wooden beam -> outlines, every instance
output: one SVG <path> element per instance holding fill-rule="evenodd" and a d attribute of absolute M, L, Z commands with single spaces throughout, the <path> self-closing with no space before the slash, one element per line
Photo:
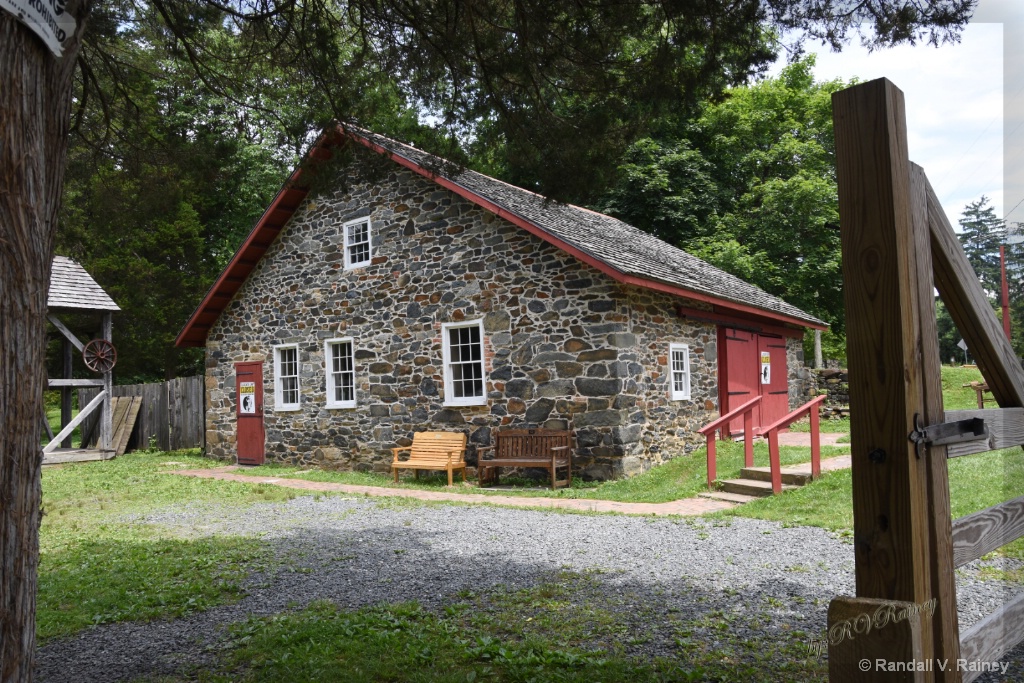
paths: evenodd
<path fill-rule="evenodd" d="M 944 499 L 939 490 L 944 469 L 931 470 L 926 463 L 946 459 L 933 457 L 934 448 L 919 459 L 908 438 L 918 414 L 930 425 L 942 420 L 938 371 L 928 378 L 938 357 L 937 338 L 923 333 L 935 327 L 931 291 L 922 296 L 932 267 L 919 246 L 927 241 L 926 204 L 923 178 L 912 179 L 908 157 L 903 95 L 890 81 L 879 79 L 832 94 L 835 129 L 851 412 L 856 415 L 851 431 L 856 597 L 922 604 L 936 598 L 943 618 L 921 618 L 921 653 L 924 659 L 953 658 L 957 652 L 955 595 L 951 576 L 938 582 L 941 566 L 952 563 L 950 542 L 943 549 L 932 515 L 940 520 L 943 507 L 948 526 L 948 481 Z M 957 672 L 927 672 L 925 680 L 960 681 Z M 908 661 L 916 654 L 903 648 L 901 660 Z M 878 647 L 896 653 L 879 640 Z"/>
<path fill-rule="evenodd" d="M 1016 498 L 955 520 L 952 524 L 952 536 L 954 551 L 954 567 L 960 567 L 1024 536 L 1024 496 Z"/>
<path fill-rule="evenodd" d="M 888 671 L 878 662 L 920 662 L 927 661 L 922 651 L 920 608 L 912 603 L 874 599 L 841 597 L 831 601 L 828 612 L 828 643 L 829 683 L 896 682 L 920 682 L 928 680 L 926 672 L 906 671 Z M 905 613 L 906 618 L 889 618 Z M 865 659 L 868 663 L 868 669 L 863 668 Z"/>
<path fill-rule="evenodd" d="M 928 183 L 928 213 L 936 286 L 957 328 L 977 362 L 996 401 L 1002 407 L 1024 407 L 1024 370 L 1005 336 L 986 295 L 933 189 Z"/>
<path fill-rule="evenodd" d="M 112 421 L 112 399 L 113 395 L 112 386 L 112 368 L 103 374 L 103 389 L 102 393 L 105 397 L 101 408 L 100 419 L 100 436 L 99 445 L 101 450 L 108 451 L 113 450 L 112 441 L 113 436 Z M 102 338 L 108 342 L 112 342 L 112 313 L 104 312 L 102 320 Z"/>
<path fill-rule="evenodd" d="M 84 350 L 84 344 L 78 339 L 76 335 L 69 330 L 54 314 L 48 314 L 47 318 L 61 333 L 64 337 L 70 341 L 80 353 Z"/>
<path fill-rule="evenodd" d="M 925 450 L 926 499 L 930 580 L 931 597 L 936 600 L 932 623 L 935 658 L 955 661 L 959 656 L 959 630 L 953 557 L 951 510 L 947 455 L 947 445 L 932 445 Z M 928 212 L 928 182 L 923 167 L 910 163 L 911 209 L 913 244 L 916 253 L 917 271 L 913 281 L 917 286 L 916 296 L 919 327 L 916 338 L 916 351 L 919 355 L 923 409 L 922 418 L 927 426 L 946 422 L 942 389 L 942 366 L 939 350 Z M 936 673 L 936 680 L 957 680 L 959 676 Z"/>
<path fill-rule="evenodd" d="M 43 453 L 49 453 L 57 449 L 60 442 L 66 437 L 71 434 L 78 425 L 94 410 L 103 403 L 107 397 L 106 392 L 102 391 L 91 400 L 54 438 L 43 448 Z"/>
<path fill-rule="evenodd" d="M 975 624 L 964 634 L 961 645 L 962 659 L 969 663 L 986 662 L 998 662 L 1003 656 L 1024 638 L 1024 593 L 1021 593 L 991 614 Z M 963 683 L 968 683 L 978 677 L 982 672 L 964 672 Z"/>
<path fill-rule="evenodd" d="M 966 410 L 946 411 L 946 420 L 952 422 L 976 418 L 984 419 L 988 431 L 988 438 L 947 445 L 947 457 L 951 458 L 1014 447 L 1024 444 L 1024 408 L 1004 408 L 1000 409 Z"/>
<path fill-rule="evenodd" d="M 48 379 L 48 388 L 57 388 L 66 387 L 70 388 L 85 387 L 102 387 L 104 383 L 102 379 L 51 379 Z"/>

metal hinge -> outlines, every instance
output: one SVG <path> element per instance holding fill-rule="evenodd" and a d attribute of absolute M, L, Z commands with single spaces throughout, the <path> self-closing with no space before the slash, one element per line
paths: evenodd
<path fill-rule="evenodd" d="M 988 438 L 989 434 L 983 418 L 973 418 L 953 422 L 936 424 L 926 427 L 922 424 L 920 414 L 915 414 L 914 419 L 915 428 L 909 435 L 909 440 L 915 444 L 915 454 L 919 459 L 921 454 L 921 446 L 926 445 L 943 445 L 983 439 Z"/>

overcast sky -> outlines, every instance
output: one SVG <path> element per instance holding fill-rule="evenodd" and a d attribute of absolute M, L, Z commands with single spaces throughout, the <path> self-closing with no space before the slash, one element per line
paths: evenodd
<path fill-rule="evenodd" d="M 885 76 L 905 93 L 910 159 L 924 168 L 952 223 L 956 225 L 964 206 L 986 194 L 999 216 L 1011 222 L 1024 222 L 1024 65 L 1024 3 L 1019 0 L 981 0 L 973 19 L 963 34 L 960 43 L 935 47 L 927 45 L 906 46 L 869 53 L 857 44 L 849 45 L 836 55 L 824 47 L 808 43 L 806 50 L 817 54 L 816 79 L 822 80 L 859 78 L 862 82 Z"/>

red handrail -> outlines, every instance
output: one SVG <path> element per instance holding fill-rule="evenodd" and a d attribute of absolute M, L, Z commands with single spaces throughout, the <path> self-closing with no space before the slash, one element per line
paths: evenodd
<path fill-rule="evenodd" d="M 701 428 L 698 432 L 707 438 L 707 478 L 708 488 L 712 489 L 712 484 L 716 477 L 716 464 L 715 431 L 720 427 L 724 427 L 732 420 L 742 414 L 744 421 L 744 445 L 745 467 L 753 467 L 753 445 L 752 410 L 761 400 L 761 396 L 757 396 Z"/>
<path fill-rule="evenodd" d="M 767 437 L 769 446 L 771 477 L 773 493 L 778 494 L 782 489 L 780 455 L 778 437 L 778 432 L 802 417 L 805 413 L 809 413 L 810 419 L 811 454 L 811 468 L 812 480 L 820 477 L 820 447 L 819 412 L 818 407 L 826 398 L 825 394 L 815 398 L 781 418 L 767 427 L 761 429 L 761 434 Z"/>

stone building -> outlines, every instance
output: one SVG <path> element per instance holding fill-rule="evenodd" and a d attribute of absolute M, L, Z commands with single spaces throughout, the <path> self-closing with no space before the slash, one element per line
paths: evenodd
<path fill-rule="evenodd" d="M 408 444 L 416 430 L 466 431 L 473 446 L 488 444 L 493 430 L 515 426 L 569 427 L 577 432 L 576 474 L 601 479 L 632 475 L 700 444 L 696 429 L 752 392 L 765 394 L 762 423 L 783 415 L 800 397 L 803 328 L 825 328 L 818 319 L 621 221 L 579 207 L 551 202 L 530 192 L 452 165 L 414 148 L 348 125 L 323 134 L 308 158 L 333 160 L 296 170 L 180 333 L 178 345 L 206 347 L 207 449 L 210 456 L 250 464 L 269 460 L 344 468 L 387 470 L 392 446 Z"/>

